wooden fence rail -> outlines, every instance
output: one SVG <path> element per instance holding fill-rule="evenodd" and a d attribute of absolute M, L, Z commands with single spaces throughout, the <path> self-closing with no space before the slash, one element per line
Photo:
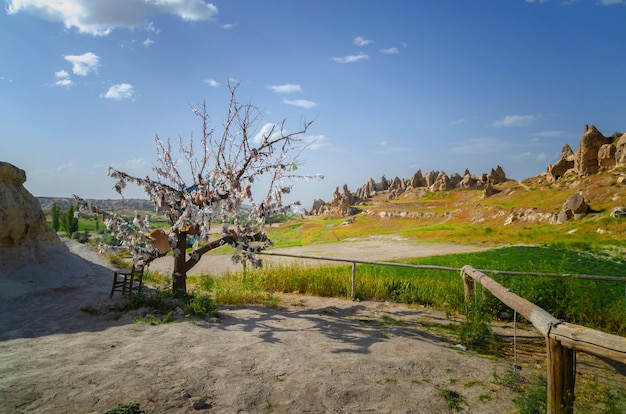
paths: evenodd
<path fill-rule="evenodd" d="M 516 311 L 529 321 L 546 339 L 548 392 L 548 414 L 573 414 L 576 358 L 575 352 L 579 351 L 626 364 L 626 338 L 562 321 L 526 299 L 518 296 L 489 277 L 484 272 L 505 275 L 526 275 L 548 277 L 558 277 L 610 281 L 626 283 L 626 277 L 601 276 L 578 274 L 560 274 L 490 270 L 477 270 L 468 265 L 461 269 L 448 267 L 425 265 L 413 265 L 401 263 L 369 261 L 268 252 L 260 252 L 265 255 L 348 263 L 352 263 L 351 280 L 351 295 L 353 300 L 356 296 L 356 264 L 362 264 L 460 272 L 464 282 L 466 304 L 470 306 L 477 281 L 505 304 Z"/>
<path fill-rule="evenodd" d="M 580 351 L 626 364 L 626 338 L 606 333 L 578 325 L 567 323 L 557 319 L 546 311 L 527 300 L 518 296 L 481 272 L 469 266 L 465 266 L 460 272 L 464 280 L 466 302 L 472 301 L 475 283 L 478 282 L 504 303 L 519 313 L 532 323 L 537 330 L 546 338 L 547 358 L 548 402 L 548 414 L 573 413 L 575 377 L 575 366 L 576 362 L 575 351 Z"/>

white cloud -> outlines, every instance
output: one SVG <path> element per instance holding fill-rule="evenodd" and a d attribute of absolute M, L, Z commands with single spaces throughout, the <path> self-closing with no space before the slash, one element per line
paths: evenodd
<path fill-rule="evenodd" d="M 540 4 L 550 1 L 548 0 L 524 0 L 528 3 L 540 3 Z"/>
<path fill-rule="evenodd" d="M 55 84 L 55 85 L 60 86 L 70 86 L 74 85 L 74 82 L 72 80 L 65 78 L 67 79 L 61 79 L 56 81 Z"/>
<path fill-rule="evenodd" d="M 360 61 L 360 60 L 369 59 L 369 55 L 362 53 L 361 53 L 357 55 L 350 55 L 342 57 L 333 57 L 332 60 L 339 63 L 352 63 Z"/>
<path fill-rule="evenodd" d="M 286 94 L 296 92 L 302 92 L 300 85 L 290 84 L 286 84 L 282 85 L 272 85 L 267 87 L 277 93 L 284 94 Z"/>
<path fill-rule="evenodd" d="M 154 44 L 154 40 L 150 39 L 152 38 L 147 38 L 143 41 L 143 45 L 146 47 L 148 47 L 153 44 Z"/>
<path fill-rule="evenodd" d="M 228 29 L 232 29 L 237 26 L 234 24 L 224 24 L 223 23 L 222 28 L 228 30 Z"/>
<path fill-rule="evenodd" d="M 391 48 L 381 49 L 379 51 L 380 53 L 387 54 L 397 54 L 399 53 L 399 49 L 395 47 L 389 47 Z"/>
<path fill-rule="evenodd" d="M 69 76 L 68 72 L 64 71 L 66 70 L 61 70 L 56 72 L 55 73 L 55 77 L 58 78 L 68 78 Z"/>
<path fill-rule="evenodd" d="M 82 76 L 86 76 L 91 71 L 97 72 L 100 57 L 92 53 L 88 52 L 81 55 L 64 55 L 65 60 L 69 61 L 73 65 L 72 70 L 74 74 Z"/>
<path fill-rule="evenodd" d="M 457 144 L 452 147 L 450 151 L 453 153 L 466 154 L 473 154 L 496 153 L 510 147 L 508 143 L 502 140 L 491 138 L 476 138 L 474 139 L 470 139 L 466 142 L 461 144 Z"/>
<path fill-rule="evenodd" d="M 121 84 L 117 84 L 110 87 L 106 93 L 100 95 L 101 97 L 109 99 L 119 100 L 132 98 L 134 95 L 134 89 L 132 85 L 127 83 L 123 83 Z"/>
<path fill-rule="evenodd" d="M 318 105 L 314 102 L 309 100 L 300 99 L 294 100 L 288 100 L 286 99 L 282 101 L 282 102 L 288 105 L 290 105 L 310 109 L 308 108 L 313 108 L 317 106 Z"/>
<path fill-rule="evenodd" d="M 332 147 L 332 145 L 328 139 L 325 135 L 310 135 L 312 136 L 307 136 L 302 139 L 303 146 L 308 150 L 317 150 Z"/>
<path fill-rule="evenodd" d="M 493 123 L 492 126 L 497 127 L 523 126 L 528 125 L 534 122 L 538 118 L 533 115 L 506 115 L 504 118 Z"/>
<path fill-rule="evenodd" d="M 212 20 L 219 10 L 213 5 L 202 0 L 160 0 L 156 1 L 136 0 L 113 1 L 109 0 L 66 0 L 62 1 L 38 0 L 9 0 L 7 10 L 9 14 L 24 12 L 46 20 L 62 22 L 67 29 L 76 28 L 80 32 L 100 36 L 106 36 L 113 30 L 120 27 L 129 28 L 143 28 L 147 30 L 152 30 L 154 26 L 147 18 L 159 14 L 168 14 L 175 15 L 186 21 Z"/>
<path fill-rule="evenodd" d="M 268 138 L 277 137 L 280 133 L 279 128 L 277 128 L 276 124 L 272 123 L 265 123 L 261 128 L 258 134 L 253 137 L 253 141 L 258 144 L 262 143 L 265 137 L 270 137 Z"/>
<path fill-rule="evenodd" d="M 220 86 L 220 83 L 217 81 L 211 78 L 207 79 L 204 79 L 203 82 L 208 84 L 210 86 L 216 88 Z"/>
<path fill-rule="evenodd" d="M 372 43 L 372 41 L 364 38 L 365 37 L 359 36 L 353 40 L 353 44 L 357 46 L 362 47 Z"/>

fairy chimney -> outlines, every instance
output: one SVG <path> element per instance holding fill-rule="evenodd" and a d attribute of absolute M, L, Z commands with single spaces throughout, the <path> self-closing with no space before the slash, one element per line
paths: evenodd
<path fill-rule="evenodd" d="M 609 143 L 609 140 L 593 125 L 589 126 L 585 124 L 585 131 L 581 140 L 577 151 L 574 158 L 574 169 L 577 174 L 582 177 L 599 172 L 598 152 L 602 146 Z"/>

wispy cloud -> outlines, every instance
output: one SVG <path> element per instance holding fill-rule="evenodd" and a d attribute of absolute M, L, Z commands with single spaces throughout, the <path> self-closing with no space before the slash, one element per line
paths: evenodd
<path fill-rule="evenodd" d="M 201 21 L 212 20 L 218 14 L 218 10 L 214 5 L 203 0 L 171 0 L 161 1 L 127 0 L 116 2 L 114 7 L 109 7 L 108 2 L 103 1 L 85 0 L 57 1 L 31 0 L 9 0 L 7 10 L 10 15 L 20 12 L 28 13 L 43 19 L 62 22 L 67 29 L 74 28 L 80 32 L 98 36 L 105 36 L 111 33 L 115 28 L 142 28 L 148 30 L 154 30 L 153 23 L 147 19 L 159 14 L 169 14 L 177 16 L 186 21 Z"/>
<path fill-rule="evenodd" d="M 285 94 L 297 92 L 302 92 L 302 90 L 300 85 L 292 84 L 285 84 L 281 85 L 271 85 L 267 87 L 276 93 Z"/>
<path fill-rule="evenodd" d="M 332 60 L 339 63 L 352 63 L 360 61 L 369 59 L 369 55 L 362 53 L 360 53 L 356 55 L 349 55 L 342 57 L 333 57 Z"/>
<path fill-rule="evenodd" d="M 378 148 L 377 150 L 371 151 L 375 154 L 386 154 L 402 152 L 408 152 L 413 150 L 411 148 L 395 146 L 394 145 L 390 145 L 388 141 L 384 140 L 377 144 Z"/>
<path fill-rule="evenodd" d="M 136 158 L 120 162 L 111 164 L 112 167 L 118 170 L 127 171 L 135 171 L 144 169 L 150 166 L 150 163 L 146 160 L 142 158 Z"/>
<path fill-rule="evenodd" d="M 72 64 L 72 70 L 74 74 L 81 76 L 85 76 L 91 72 L 97 72 L 100 57 L 91 52 L 88 52 L 81 55 L 65 55 L 64 58 Z"/>
<path fill-rule="evenodd" d="M 506 115 L 505 117 L 493 123 L 492 126 L 497 127 L 525 126 L 530 124 L 534 122 L 538 117 L 533 115 Z"/>
<path fill-rule="evenodd" d="M 358 36 L 353 40 L 353 44 L 357 46 L 362 47 L 372 43 L 372 41 L 365 38 L 361 36 Z"/>
<path fill-rule="evenodd" d="M 511 157 L 513 161 L 520 162 L 520 163 L 527 162 L 539 162 L 544 163 L 547 159 L 547 155 L 544 153 L 538 153 L 540 154 L 529 152 L 523 152 L 525 153 L 518 154 Z"/>
<path fill-rule="evenodd" d="M 142 42 L 144 46 L 144 47 L 148 47 L 156 42 L 150 38 L 147 38 Z"/>
<path fill-rule="evenodd" d="M 125 83 L 120 84 L 116 84 L 111 86 L 106 93 L 100 95 L 102 98 L 118 100 L 129 99 L 133 98 L 134 94 L 134 88 L 131 84 Z"/>
<path fill-rule="evenodd" d="M 318 150 L 326 148 L 331 148 L 332 145 L 328 138 L 324 135 L 310 135 L 303 138 L 301 142 L 303 147 L 304 147 L 308 150 Z"/>
<path fill-rule="evenodd" d="M 56 173 L 60 174 L 69 173 L 74 173 L 78 171 L 78 169 L 76 165 L 72 162 L 67 162 L 56 167 Z"/>
<path fill-rule="evenodd" d="M 379 52 L 385 54 L 397 54 L 399 53 L 399 49 L 396 47 L 391 47 L 389 48 L 383 49 L 379 49 Z"/>
<path fill-rule="evenodd" d="M 309 100 L 302 99 L 292 100 L 288 100 L 286 99 L 282 101 L 282 102 L 288 105 L 290 105 L 309 109 L 310 108 L 316 107 L 318 105 L 314 102 Z"/>
<path fill-rule="evenodd" d="M 474 138 L 462 143 L 458 143 L 452 146 L 450 150 L 452 153 L 463 154 L 475 154 L 494 153 L 499 152 L 510 147 L 511 145 L 505 141 L 493 138 Z"/>
<path fill-rule="evenodd" d="M 214 79 L 210 78 L 208 79 L 204 79 L 203 82 L 206 83 L 210 86 L 216 88 L 220 86 L 220 83 Z"/>
<path fill-rule="evenodd" d="M 566 136 L 566 135 L 565 131 L 559 130 L 553 130 L 551 131 L 543 131 L 531 134 L 535 137 L 542 138 L 560 138 Z"/>

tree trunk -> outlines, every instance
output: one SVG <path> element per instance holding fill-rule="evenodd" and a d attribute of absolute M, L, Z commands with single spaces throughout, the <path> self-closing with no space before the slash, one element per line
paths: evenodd
<path fill-rule="evenodd" d="M 178 240 L 176 249 L 181 253 L 174 258 L 173 283 L 172 287 L 175 294 L 186 294 L 186 239 L 187 233 L 181 231 L 178 235 Z"/>

